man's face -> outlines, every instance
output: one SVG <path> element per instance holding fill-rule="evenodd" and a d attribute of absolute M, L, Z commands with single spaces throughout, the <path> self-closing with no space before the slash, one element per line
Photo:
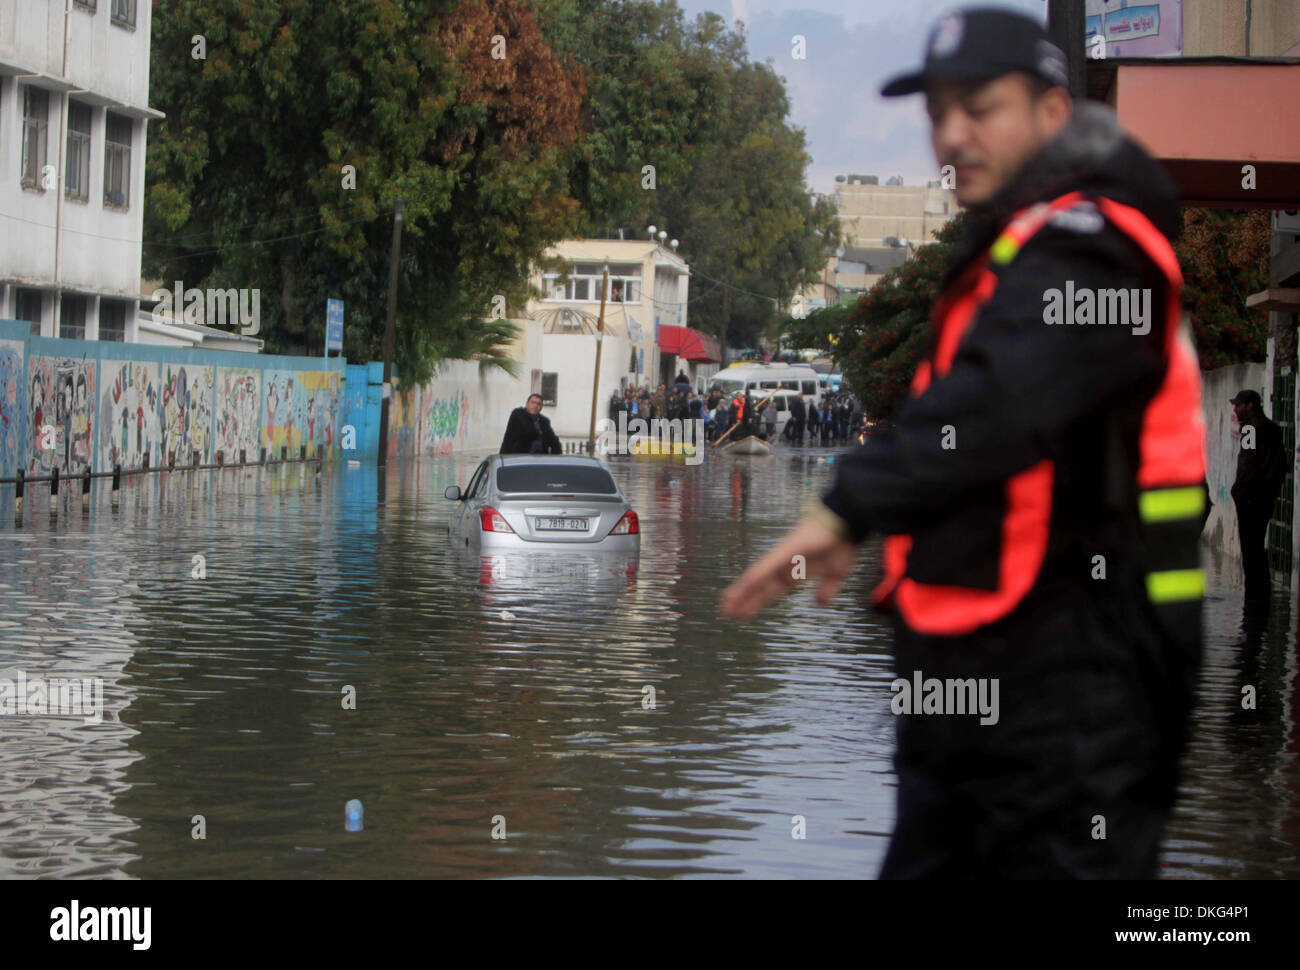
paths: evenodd
<path fill-rule="evenodd" d="M 526 411 L 531 415 L 535 416 L 539 414 L 542 408 L 543 401 L 541 397 L 536 395 L 530 397 L 527 401 L 525 407 Z"/>
<path fill-rule="evenodd" d="M 1042 150 L 1068 122 L 1072 108 L 1067 94 L 1056 88 L 1034 99 L 1024 74 L 1012 73 L 990 81 L 931 81 L 926 87 L 927 111 L 932 122 L 931 137 L 933 150 L 941 168 L 950 165 L 955 169 L 955 190 L 958 203 L 965 207 L 985 205 L 1018 174 L 1025 164 Z"/>
<path fill-rule="evenodd" d="M 1239 423 L 1243 422 L 1247 418 L 1251 415 L 1253 405 L 1249 402 L 1241 403 L 1233 402 L 1232 405 L 1234 413 Z"/>

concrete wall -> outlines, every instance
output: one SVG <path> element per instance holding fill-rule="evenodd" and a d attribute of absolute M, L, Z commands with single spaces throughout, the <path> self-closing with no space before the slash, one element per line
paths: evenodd
<path fill-rule="evenodd" d="M 328 457 L 376 458 L 382 390 L 382 364 L 348 365 L 346 360 L 246 354 L 107 342 L 31 337 L 26 322 L 0 320 L 0 477 L 12 477 L 20 467 L 29 475 L 45 475 L 57 464 L 63 474 L 142 466 L 146 455 L 154 468 L 175 451 L 177 464 L 213 462 L 218 449 L 233 463 L 242 448 L 255 461 L 262 447 L 276 457 L 285 446 L 294 457 L 304 445 L 312 455 L 323 444 Z M 526 403 L 534 373 L 542 368 L 540 332 L 527 340 L 516 378 L 498 368 L 483 369 L 474 361 L 445 361 L 425 385 L 406 388 L 395 374 L 387 447 L 391 457 L 450 454 L 454 451 L 493 451 L 498 449 L 510 411 Z M 354 432 L 353 448 L 345 448 L 344 427 Z"/>
<path fill-rule="evenodd" d="M 1204 534 L 1206 540 L 1217 553 L 1240 561 L 1240 550 L 1235 509 L 1229 492 L 1235 478 L 1240 432 L 1228 400 L 1240 390 L 1250 388 L 1259 391 L 1267 403 L 1266 366 L 1260 363 L 1248 363 L 1215 369 L 1202 373 L 1202 399 L 1206 417 L 1207 439 L 1207 478 L 1212 506 Z M 1266 402 L 1265 411 L 1271 415 Z"/>
<path fill-rule="evenodd" d="M 27 322 L 0 320 L 0 477 L 10 477 L 21 467 L 30 475 L 45 475 L 57 464 L 62 474 L 110 470 L 114 464 L 139 468 L 147 454 L 152 468 L 166 462 L 169 452 L 175 452 L 177 463 L 213 462 L 216 450 L 225 449 L 227 461 L 237 461 L 240 447 L 255 461 L 262 446 L 275 455 L 285 445 L 294 456 L 304 444 L 310 453 L 323 444 L 328 454 L 338 455 L 343 361 L 219 352 L 95 341 L 32 337 Z"/>
<path fill-rule="evenodd" d="M 585 334 L 548 334 L 543 345 L 542 370 L 557 373 L 557 389 L 556 406 L 546 412 L 557 434 L 563 437 L 585 437 L 589 434 L 596 347 L 596 336 Z M 626 338 L 605 334 L 601 354 L 601 370 L 597 399 L 597 420 L 608 416 L 608 403 L 613 392 L 620 389 L 620 379 L 626 377 L 631 345 Z M 646 374 L 644 382 L 658 384 L 658 378 Z"/>

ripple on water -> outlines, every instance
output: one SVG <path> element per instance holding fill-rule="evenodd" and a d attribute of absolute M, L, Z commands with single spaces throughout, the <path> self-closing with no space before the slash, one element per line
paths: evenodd
<path fill-rule="evenodd" d="M 95 726 L 70 718 L 8 717 L 0 725 L 0 876 L 198 877 L 677 876 L 863 877 L 877 872 L 893 822 L 890 625 L 865 604 L 880 571 L 876 544 L 832 610 L 817 609 L 803 590 L 749 624 L 723 623 L 715 613 L 718 594 L 829 482 L 828 452 L 808 450 L 761 459 L 712 459 L 699 467 L 621 460 L 611 466 L 642 518 L 640 556 L 473 555 L 448 543 L 445 485 L 465 483 L 477 460 L 466 455 L 400 464 L 389 471 L 382 505 L 373 467 L 329 469 L 321 481 L 247 471 L 132 484 L 116 517 L 97 484 L 93 515 L 31 516 L 15 527 L 7 489 L 0 507 L 0 669 L 102 678 L 106 718 Z M 1262 627 L 1241 631 L 1240 596 L 1221 569 L 1208 607 L 1204 686 L 1182 793 L 1164 855 L 1165 873 L 1184 878 L 1298 875 L 1295 642 L 1285 602 Z M 344 832 L 342 806 L 353 797 L 365 803 L 365 831 Z M 1241 685 L 1259 685 L 1258 710 L 1240 710 Z M 207 824 L 205 841 L 191 838 L 197 815 Z M 808 837 L 790 837 L 799 816 Z"/>

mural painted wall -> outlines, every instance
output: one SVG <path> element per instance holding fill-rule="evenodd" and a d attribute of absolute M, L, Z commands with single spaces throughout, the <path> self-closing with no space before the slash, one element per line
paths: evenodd
<path fill-rule="evenodd" d="M 152 466 L 164 465 L 173 451 L 178 465 L 213 463 L 219 448 L 232 463 L 243 449 L 254 462 L 263 446 L 276 457 L 284 447 L 296 456 L 300 447 L 325 446 L 330 457 L 340 456 L 345 368 L 354 378 L 347 386 L 356 399 L 350 411 L 359 442 L 370 441 L 355 457 L 374 456 L 378 415 L 377 367 L 334 360 L 320 366 L 310 359 L 33 337 L 26 322 L 0 320 L 0 477 L 24 467 L 30 476 L 45 476 L 56 464 L 64 475 L 81 473 L 89 462 L 100 473 L 117 464 L 134 471 L 147 455 Z M 476 361 L 448 361 L 424 386 L 404 388 L 398 383 L 390 414 L 389 454 L 442 456 L 461 451 L 489 451 L 497 448 L 508 414 L 527 397 L 527 383 L 503 373 L 481 371 Z"/>
<path fill-rule="evenodd" d="M 216 367 L 217 379 L 216 450 L 222 450 L 228 461 L 236 461 L 241 449 L 245 451 L 250 461 L 259 455 L 259 445 L 261 372 L 257 370 L 225 367 Z"/>
<path fill-rule="evenodd" d="M 160 465 L 159 436 L 159 365 L 151 362 L 101 361 L 101 396 L 99 414 L 99 444 L 97 468 L 107 470 L 118 464 L 127 469 L 142 467 L 147 454 L 151 468 Z"/>
<path fill-rule="evenodd" d="M 264 385 L 265 423 L 262 430 L 262 440 L 268 451 L 278 457 L 282 447 L 288 446 L 290 456 L 296 456 L 301 446 L 306 445 L 310 455 L 319 443 L 331 448 L 335 442 L 340 388 L 340 375 L 338 371 L 267 370 L 263 373 Z"/>
<path fill-rule="evenodd" d="M 319 372 L 301 372 L 302 384 L 308 395 L 308 433 L 309 451 L 314 451 L 316 445 L 323 444 L 329 453 L 337 443 L 337 427 L 341 404 L 341 375 L 337 372 Z"/>
<path fill-rule="evenodd" d="M 28 475 L 48 475 L 56 464 L 62 474 L 80 474 L 92 459 L 92 451 L 97 361 L 62 357 L 37 356 L 29 358 L 29 377 L 27 382 L 29 423 L 28 446 Z M 45 448 L 45 444 L 53 444 L 54 448 Z"/>
<path fill-rule="evenodd" d="M 212 463 L 214 450 L 212 442 L 214 368 L 203 366 L 162 364 L 161 369 L 161 444 L 158 461 L 167 462 L 173 451 L 177 465 L 191 465 L 196 455 L 202 464 Z"/>
<path fill-rule="evenodd" d="M 27 411 L 24 346 L 21 342 L 0 340 L 0 477 L 11 476 L 20 468 L 24 466 Z"/>

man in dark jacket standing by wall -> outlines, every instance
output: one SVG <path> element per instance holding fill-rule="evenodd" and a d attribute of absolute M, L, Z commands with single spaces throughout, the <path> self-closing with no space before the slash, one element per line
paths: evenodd
<path fill-rule="evenodd" d="M 924 69 L 884 87 L 885 96 L 925 91 L 935 154 L 971 217 L 932 312 L 935 339 L 890 427 L 840 458 L 833 487 L 783 542 L 747 570 L 722 598 L 723 613 L 745 619 L 806 576 L 820 581 L 816 601 L 829 604 L 856 563 L 859 542 L 883 533 L 885 575 L 875 602 L 894 613 L 897 673 L 888 707 L 897 715 L 898 818 L 881 875 L 887 878 L 1150 878 L 1156 874 L 1160 836 L 1172 807 L 1200 655 L 1200 610 L 1204 579 L 1197 556 L 1204 487 L 1204 427 L 1197 360 L 1181 323 L 1181 275 L 1169 241 L 1181 225 L 1175 190 L 1166 173 L 1120 130 L 1109 108 L 1071 101 L 1064 56 L 1037 22 L 1016 12 L 979 7 L 944 16 L 931 34 Z M 970 694 L 935 698 L 929 683 L 987 690 L 975 715 Z M 1107 325 L 1099 325 L 1098 299 L 1110 305 Z"/>
<path fill-rule="evenodd" d="M 544 400 L 540 394 L 533 394 L 528 399 L 525 406 L 514 410 L 510 416 L 500 449 L 500 454 L 562 454 L 561 445 L 547 418 L 540 414 Z"/>
<path fill-rule="evenodd" d="M 1285 478 L 1286 471 L 1282 429 L 1263 414 L 1261 396 L 1254 390 L 1244 389 L 1230 400 L 1242 431 L 1236 476 L 1231 492 L 1236 506 L 1244 574 L 1246 601 L 1253 603 L 1268 602 L 1271 584 L 1265 545 L 1267 528 L 1278 492 Z"/>

